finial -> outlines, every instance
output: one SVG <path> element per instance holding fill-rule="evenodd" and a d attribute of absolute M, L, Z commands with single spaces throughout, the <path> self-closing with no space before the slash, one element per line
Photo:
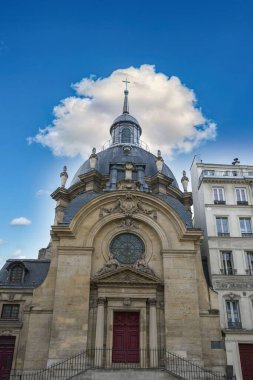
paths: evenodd
<path fill-rule="evenodd" d="M 65 187 L 66 182 L 68 178 L 67 170 L 67 166 L 65 166 L 64 165 L 63 170 L 60 174 L 61 182 L 61 187 Z"/>
<path fill-rule="evenodd" d="M 126 79 L 121 82 L 124 82 L 126 85 L 126 87 L 124 91 L 125 96 L 124 101 L 123 109 L 123 113 L 129 113 L 128 97 L 128 90 L 127 86 L 129 82 L 130 83 L 127 79 L 126 77 Z"/>
<path fill-rule="evenodd" d="M 186 176 L 186 172 L 187 171 L 183 170 L 183 175 L 181 181 L 183 188 L 184 192 L 187 192 L 189 181 L 188 177 Z"/>

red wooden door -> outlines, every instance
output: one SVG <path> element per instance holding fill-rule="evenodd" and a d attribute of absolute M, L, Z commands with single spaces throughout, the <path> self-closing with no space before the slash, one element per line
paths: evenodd
<path fill-rule="evenodd" d="M 242 374 L 243 376 L 243 380 L 252 380 L 253 378 L 253 344 L 239 344 L 240 357 L 241 363 Z"/>
<path fill-rule="evenodd" d="M 139 312 L 114 312 L 113 331 L 113 348 L 112 361 L 115 363 L 139 363 Z"/>
<path fill-rule="evenodd" d="M 15 344 L 15 337 L 9 336 L 11 337 L 5 336 L 7 337 L 0 337 L 0 380 L 9 380 L 9 376 L 11 371 L 13 356 Z"/>

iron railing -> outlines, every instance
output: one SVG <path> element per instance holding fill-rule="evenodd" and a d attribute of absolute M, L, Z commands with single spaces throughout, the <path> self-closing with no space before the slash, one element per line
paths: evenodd
<path fill-rule="evenodd" d="M 113 142 L 113 140 L 111 139 L 107 141 L 103 144 L 102 150 L 105 150 L 110 147 L 120 145 L 118 146 L 124 145 L 137 146 L 149 152 L 150 152 L 150 149 L 148 145 L 143 141 L 139 139 L 137 143 L 137 141 L 133 142 L 125 143 L 117 141 Z"/>
<path fill-rule="evenodd" d="M 10 380 L 76 380 L 90 370 L 127 369 L 159 369 L 167 372 L 183 380 L 235 380 L 235 377 L 231 377 L 205 369 L 190 361 L 175 354 L 161 350 L 144 349 L 138 350 L 102 349 L 86 350 L 71 357 L 42 370 L 12 370 Z"/>
<path fill-rule="evenodd" d="M 236 380 L 235 376 L 231 377 L 205 369 L 194 363 L 186 359 L 172 353 L 168 352 L 166 354 L 165 369 L 173 375 L 179 376 L 181 379 L 188 380 Z"/>
<path fill-rule="evenodd" d="M 228 321 L 228 328 L 231 329 L 242 329 L 242 323 L 239 321 L 234 322 L 230 321 Z"/>

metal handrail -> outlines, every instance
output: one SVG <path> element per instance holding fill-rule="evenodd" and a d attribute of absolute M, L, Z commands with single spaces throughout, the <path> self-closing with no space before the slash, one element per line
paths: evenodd
<path fill-rule="evenodd" d="M 144 141 L 139 139 L 138 142 L 134 142 L 124 143 L 117 141 L 113 142 L 112 138 L 103 144 L 102 149 L 103 150 L 105 150 L 110 147 L 120 145 L 120 146 L 123 145 L 137 146 L 149 152 L 150 152 L 150 149 L 148 145 Z"/>
<path fill-rule="evenodd" d="M 106 349 L 94 349 L 84 351 L 57 363 L 45 369 L 39 370 L 12 370 L 10 380 L 77 380 L 78 376 L 89 370 L 98 369 L 162 369 L 184 380 L 202 379 L 203 380 L 235 380 L 235 377 L 231 377 L 205 369 L 187 359 L 181 357 L 173 353 L 167 352 L 163 349 L 159 350 L 146 349 L 134 350 Z"/>

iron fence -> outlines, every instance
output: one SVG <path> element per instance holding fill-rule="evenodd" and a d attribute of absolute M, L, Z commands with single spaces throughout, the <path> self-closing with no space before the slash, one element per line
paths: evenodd
<path fill-rule="evenodd" d="M 177 355 L 163 350 L 142 349 L 138 350 L 102 349 L 95 349 L 91 350 L 87 350 L 42 370 L 12 370 L 10 380 L 73 380 L 77 380 L 78 376 L 84 374 L 90 370 L 100 370 L 145 369 L 158 369 L 163 370 L 184 380 L 235 380 L 235 377 L 227 377 L 226 375 L 215 373 L 210 370 L 205 369 L 192 362 Z"/>

